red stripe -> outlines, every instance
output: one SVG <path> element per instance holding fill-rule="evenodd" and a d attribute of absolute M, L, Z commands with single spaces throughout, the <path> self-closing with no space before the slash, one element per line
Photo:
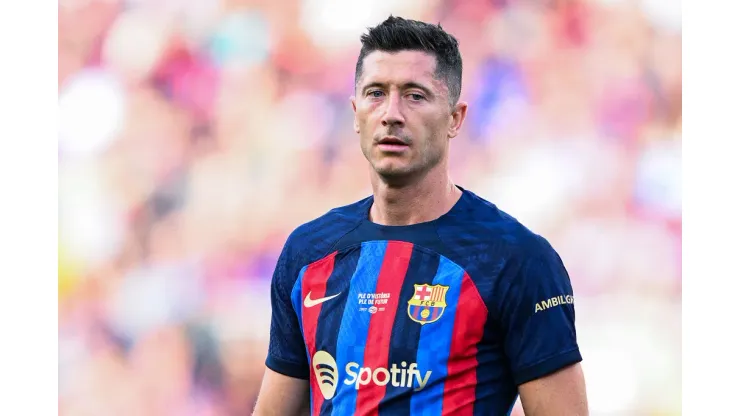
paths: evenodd
<path fill-rule="evenodd" d="M 413 244 L 402 242 L 390 241 L 387 246 L 376 288 L 376 293 L 390 293 L 390 297 L 385 311 L 373 315 L 370 320 L 363 366 L 375 369 L 380 367 L 387 368 L 391 333 L 397 309 L 401 289 L 408 267 L 412 252 Z M 366 385 L 361 386 L 357 394 L 356 416 L 376 416 L 378 412 L 378 407 L 386 391 L 385 386 L 377 386 L 372 382 Z"/>
<path fill-rule="evenodd" d="M 326 283 L 333 270 L 336 252 L 323 259 L 309 265 L 304 273 L 302 284 L 302 299 L 306 300 L 306 296 L 310 293 L 312 299 L 317 299 L 325 296 L 326 292 Z M 302 316 L 304 335 L 309 356 L 311 360 L 316 351 L 316 333 L 318 324 L 318 320 L 322 305 L 320 304 L 309 308 L 303 307 Z M 318 416 L 324 400 L 315 373 L 312 368 L 310 378 L 311 392 L 313 399 L 313 404 L 312 415 Z"/>
<path fill-rule="evenodd" d="M 473 415 L 477 381 L 477 345 L 482 340 L 487 313 L 487 309 L 477 289 L 466 272 L 463 279 L 455 317 L 448 369 L 449 376 L 446 381 L 443 396 L 443 415 L 449 415 L 462 416 Z"/>

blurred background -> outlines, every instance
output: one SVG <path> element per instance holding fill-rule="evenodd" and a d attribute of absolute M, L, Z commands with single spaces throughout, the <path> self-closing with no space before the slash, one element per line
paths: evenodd
<path fill-rule="evenodd" d="M 459 39 L 464 61 L 463 99 L 471 105 L 463 134 L 453 141 L 452 175 L 456 182 L 498 205 L 554 244 L 568 268 L 575 289 L 578 328 L 592 415 L 680 415 L 681 391 L 681 3 L 671 0 L 353 0 L 59 0 L 59 402 L 61 415 L 250 415 L 263 373 L 270 317 L 269 284 L 276 260 L 288 234 L 301 223 L 370 194 L 366 164 L 352 128 L 351 96 L 360 33 L 393 14 L 440 23 Z"/>

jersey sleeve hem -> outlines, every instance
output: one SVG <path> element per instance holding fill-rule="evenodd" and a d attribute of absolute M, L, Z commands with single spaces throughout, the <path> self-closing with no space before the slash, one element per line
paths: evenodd
<path fill-rule="evenodd" d="M 276 372 L 290 377 L 308 380 L 309 378 L 308 373 L 310 372 L 306 364 L 298 364 L 280 359 L 273 356 L 268 356 L 265 363 L 268 368 Z"/>
<path fill-rule="evenodd" d="M 517 386 L 525 383 L 548 375 L 568 366 L 582 361 L 582 357 L 579 349 L 577 347 L 567 351 L 556 355 L 541 361 L 535 364 L 524 368 L 515 373 L 515 382 Z"/>

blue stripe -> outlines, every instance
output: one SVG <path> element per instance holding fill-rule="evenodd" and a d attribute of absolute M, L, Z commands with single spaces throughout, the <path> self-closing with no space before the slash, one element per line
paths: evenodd
<path fill-rule="evenodd" d="M 447 375 L 447 365 L 450 352 L 456 310 L 464 272 L 459 266 L 444 257 L 440 257 L 439 267 L 432 284 L 437 284 L 449 286 L 445 297 L 446 307 L 441 317 L 437 321 L 422 325 L 417 356 L 418 369 L 422 378 L 426 375 L 427 371 L 432 371 L 426 386 L 427 387 L 411 396 L 411 408 L 419 415 L 432 415 L 436 416 L 442 414 L 444 386 L 444 380 Z M 415 385 L 419 383 L 416 379 Z"/>
<path fill-rule="evenodd" d="M 309 266 L 305 266 L 300 270 L 299 276 L 294 285 L 291 292 L 291 300 L 293 308 L 297 316 L 301 331 L 303 334 L 302 309 L 302 282 L 306 271 Z M 306 351 L 306 352 L 308 356 L 308 351 Z M 310 362 L 310 357 L 308 357 Z M 304 338 L 305 340 L 305 333 Z"/>
<path fill-rule="evenodd" d="M 333 400 L 333 415 L 353 415 L 356 409 L 357 391 L 354 384 L 348 385 L 344 383 L 348 378 L 345 369 L 348 363 L 354 362 L 363 367 L 364 353 L 370 322 L 371 314 L 367 312 L 359 312 L 358 296 L 362 293 L 374 293 L 387 245 L 384 241 L 363 242 L 359 260 L 351 281 L 348 295 L 337 339 L 337 353 L 336 360 L 339 374 L 337 391 Z"/>

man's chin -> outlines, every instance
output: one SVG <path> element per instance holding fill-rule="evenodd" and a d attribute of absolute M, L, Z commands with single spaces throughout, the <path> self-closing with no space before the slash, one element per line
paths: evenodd
<path fill-rule="evenodd" d="M 418 172 L 410 166 L 394 164 L 383 164 L 374 166 L 374 170 L 379 177 L 385 182 L 392 184 L 403 184 L 413 180 L 413 178 L 417 176 Z"/>
<path fill-rule="evenodd" d="M 379 175 L 384 176 L 392 177 L 397 176 L 405 176 L 412 172 L 408 165 L 397 163 L 382 163 L 374 166 L 374 169 Z"/>

